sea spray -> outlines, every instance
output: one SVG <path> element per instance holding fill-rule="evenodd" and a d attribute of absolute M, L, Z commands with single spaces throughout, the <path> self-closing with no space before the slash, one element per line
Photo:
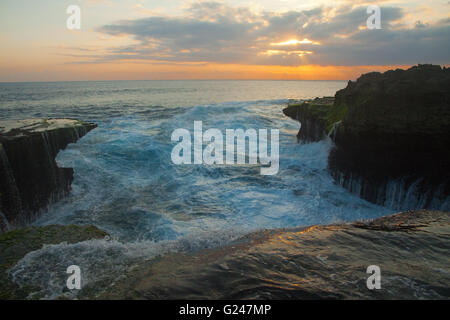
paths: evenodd
<path fill-rule="evenodd" d="M 278 173 L 279 167 L 279 129 L 270 129 L 270 146 L 268 145 L 268 129 L 259 129 L 258 131 L 254 129 L 226 129 L 225 139 L 222 132 L 216 128 L 210 128 L 204 132 L 202 121 L 194 121 L 194 133 L 192 139 L 191 134 L 187 129 L 179 128 L 173 131 L 171 137 L 171 141 L 177 143 L 172 150 L 171 155 L 172 162 L 177 165 L 188 165 L 192 164 L 201 165 L 231 165 L 238 164 L 242 165 L 247 163 L 252 165 L 259 163 L 263 165 L 260 170 L 261 175 L 274 175 Z M 248 140 L 248 155 L 246 152 L 246 140 Z M 205 142 L 210 143 L 203 148 Z M 226 155 L 224 158 L 224 150 Z M 270 147 L 270 154 L 268 151 Z"/>
<path fill-rule="evenodd" d="M 200 96 L 190 81 L 184 90 L 152 88 L 159 82 L 140 82 L 131 84 L 140 88 L 120 88 L 125 84 L 112 83 L 110 88 L 100 84 L 64 84 L 71 99 L 61 99 L 50 94 L 37 102 L 30 103 L 33 108 L 10 103 L 1 107 L 2 116 L 8 117 L 20 109 L 24 116 L 43 114 L 56 117 L 64 116 L 96 121 L 99 127 L 81 140 L 59 152 L 56 161 L 60 167 L 74 167 L 74 179 L 70 196 L 51 205 L 35 225 L 61 224 L 94 225 L 111 234 L 113 240 L 95 240 L 72 245 L 66 244 L 47 246 L 26 256 L 11 270 L 17 283 L 38 285 L 36 297 L 52 298 L 72 294 L 65 289 L 67 266 L 79 265 L 87 283 L 84 290 L 100 290 L 127 274 L 134 266 L 169 252 L 187 252 L 226 244 L 240 236 L 263 229 L 301 226 L 379 217 L 393 211 L 366 202 L 335 184 L 327 170 L 327 158 L 332 143 L 328 140 L 306 145 L 297 144 L 296 139 L 299 124 L 283 115 L 281 110 L 289 101 L 280 97 L 306 98 L 333 94 L 336 90 L 345 86 L 345 82 L 306 83 L 304 90 L 299 83 L 270 82 L 268 88 L 263 81 L 248 87 L 246 83 L 207 83 Z M 171 160 L 172 141 L 171 134 L 177 128 L 185 128 L 192 132 L 194 121 L 202 121 L 205 128 L 215 128 L 223 132 L 230 128 L 279 129 L 279 169 L 276 175 L 262 176 L 258 165 L 249 164 L 226 166 L 205 165 L 195 166 L 177 166 Z M 179 86 L 179 82 L 167 82 L 166 86 Z M 224 94 L 224 87 L 231 86 L 231 92 Z M 66 102 L 77 97 L 77 105 Z"/>
<path fill-rule="evenodd" d="M 13 281 L 20 286 L 31 286 L 37 289 L 29 294 L 28 298 L 53 299 L 64 297 L 69 298 L 82 298 L 86 293 L 90 296 L 99 294 L 107 290 L 126 274 L 132 270 L 136 265 L 168 253 L 192 252 L 203 249 L 216 248 L 239 238 L 243 234 L 233 231 L 218 234 L 205 232 L 196 236 L 192 235 L 175 240 L 156 241 L 143 241 L 124 243 L 115 239 L 106 238 L 85 241 L 73 244 L 63 243 L 55 245 L 44 245 L 42 249 L 30 252 L 9 271 Z M 79 266 L 81 271 L 82 287 L 80 291 L 76 290 L 70 291 L 66 288 L 67 275 L 66 268 L 72 265 Z"/>

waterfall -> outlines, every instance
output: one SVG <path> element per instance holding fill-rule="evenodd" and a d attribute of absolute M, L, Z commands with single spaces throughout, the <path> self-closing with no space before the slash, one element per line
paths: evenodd
<path fill-rule="evenodd" d="M 43 141 L 44 147 L 48 156 L 48 157 L 51 161 L 53 159 L 53 155 L 51 147 L 50 142 L 48 135 L 49 134 L 45 131 L 44 130 L 41 134 Z"/>
<path fill-rule="evenodd" d="M 0 208 L 2 207 L 1 203 L 3 203 L 1 197 L 5 196 L 14 206 L 18 212 L 22 212 L 22 203 L 19 191 L 6 153 L 1 142 L 0 145 L 0 178 L 2 182 L 2 193 L 6 193 L 0 195 Z M 0 212 L 0 221 L 3 221 L 9 230 L 10 228 L 9 222 L 4 213 Z"/>
<path fill-rule="evenodd" d="M 329 132 L 328 135 L 329 138 L 334 141 L 336 137 L 337 133 L 337 130 L 342 121 L 339 121 L 335 123 L 334 122 L 333 126 Z"/>
<path fill-rule="evenodd" d="M 444 185 L 434 190 L 429 190 L 424 193 L 421 187 L 422 179 L 419 179 L 408 185 L 403 179 L 399 180 L 392 180 L 387 183 L 384 192 L 384 201 L 383 205 L 390 208 L 402 210 L 409 210 L 425 208 L 448 211 L 450 208 L 450 196 L 445 196 L 444 191 Z"/>
<path fill-rule="evenodd" d="M 9 223 L 5 215 L 0 211 L 0 233 L 5 232 L 7 232 L 11 230 L 12 229 L 10 224 Z"/>
<path fill-rule="evenodd" d="M 16 183 L 12 169 L 11 169 L 7 155 L 2 144 L 0 142 L 0 174 L 2 178 L 3 181 L 6 181 L 5 185 L 10 186 L 10 187 L 14 197 L 15 196 L 20 200 L 19 192 Z"/>
<path fill-rule="evenodd" d="M 353 174 L 346 176 L 344 173 L 340 172 L 335 175 L 336 183 L 353 193 L 358 195 L 363 198 L 382 206 L 395 210 L 403 210 L 430 209 L 448 211 L 450 210 L 450 196 L 445 194 L 445 187 L 443 184 L 438 188 L 423 191 L 423 179 L 418 179 L 411 183 L 407 183 L 405 179 L 396 179 L 390 180 L 376 184 L 371 183 L 360 177 Z"/>
<path fill-rule="evenodd" d="M 79 132 L 79 128 L 77 127 L 73 127 L 74 137 L 75 141 L 79 140 L 81 136 Z"/>
<path fill-rule="evenodd" d="M 54 153 L 51 143 L 50 144 L 51 140 L 48 135 L 48 132 L 45 131 L 41 133 L 42 138 L 44 147 L 48 157 L 49 165 L 48 167 L 51 168 L 51 173 L 52 177 L 51 178 L 54 184 L 54 185 L 58 185 L 58 175 L 56 171 L 55 172 L 54 160 L 55 162 L 54 157 L 56 153 Z"/>

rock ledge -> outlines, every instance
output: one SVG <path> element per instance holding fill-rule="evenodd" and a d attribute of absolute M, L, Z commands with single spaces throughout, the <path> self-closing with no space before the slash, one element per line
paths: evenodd
<path fill-rule="evenodd" d="M 25 120 L 10 120 L 0 121 L 0 232 L 26 224 L 32 221 L 51 203 L 57 201 L 69 193 L 73 179 L 73 168 L 59 168 L 55 160 L 59 150 L 65 149 L 68 144 L 75 142 L 97 126 L 96 124 L 83 122 L 75 119 L 29 119 Z"/>

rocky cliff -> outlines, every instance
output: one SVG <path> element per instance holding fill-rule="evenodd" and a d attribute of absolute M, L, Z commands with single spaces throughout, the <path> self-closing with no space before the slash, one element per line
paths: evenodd
<path fill-rule="evenodd" d="M 334 102 L 324 114 L 321 121 L 327 121 L 328 129 L 333 128 L 331 136 L 335 143 L 329 157 L 329 169 L 336 182 L 367 200 L 396 209 L 429 208 L 449 208 L 450 180 L 448 173 L 450 168 L 450 70 L 433 65 L 419 65 L 406 70 L 398 70 L 381 73 L 375 72 L 363 75 L 355 82 L 350 81 L 346 88 L 336 93 Z M 313 122 L 313 127 L 322 126 L 314 117 L 308 116 L 309 122 Z M 309 138 L 313 140 L 318 136 L 311 134 Z M 291 110 L 287 114 L 291 116 L 296 112 Z M 302 117 L 296 117 L 300 122 Z M 305 134 L 310 134 L 306 129 Z M 335 124 L 330 126 L 334 120 Z"/>
<path fill-rule="evenodd" d="M 173 252 L 135 263 L 123 276 L 108 280 L 102 279 L 95 283 L 95 278 L 90 278 L 89 284 L 73 294 L 64 289 L 58 298 L 99 299 L 446 299 L 450 298 L 450 259 L 448 253 L 450 249 L 450 212 L 421 210 L 404 212 L 372 220 L 349 223 L 261 231 L 244 236 L 225 246 L 190 252 Z M 29 227 L 16 230 L 0 235 L 0 299 L 40 299 L 48 286 L 58 280 L 43 274 L 44 281 L 37 283 L 16 282 L 11 268 L 28 254 L 49 244 L 74 243 L 92 239 L 108 239 L 107 233 L 93 226 L 65 226 L 52 225 L 41 227 Z M 369 290 L 367 281 L 371 274 L 366 271 L 372 265 L 379 266 L 381 274 L 380 289 Z M 67 265 L 58 271 L 64 275 L 60 284 L 65 287 Z M 80 265 L 88 277 L 93 276 Z"/>
<path fill-rule="evenodd" d="M 73 168 L 58 168 L 55 158 L 59 150 L 65 149 L 69 143 L 73 143 L 98 125 L 91 123 L 85 123 L 77 120 L 67 119 L 29 119 L 31 120 L 7 121 L 0 121 L 0 232 L 5 231 L 11 227 L 21 226 L 35 219 L 41 210 L 46 208 L 49 204 L 60 199 L 69 193 L 73 176 Z"/>
<path fill-rule="evenodd" d="M 305 143 L 318 141 L 322 139 L 326 136 L 330 124 L 329 117 L 329 113 L 333 106 L 334 98 L 332 97 L 325 97 L 323 98 L 317 98 L 313 100 L 304 102 L 300 104 L 296 104 L 290 105 L 282 111 L 284 114 L 300 122 L 301 127 L 297 136 L 298 140 Z"/>

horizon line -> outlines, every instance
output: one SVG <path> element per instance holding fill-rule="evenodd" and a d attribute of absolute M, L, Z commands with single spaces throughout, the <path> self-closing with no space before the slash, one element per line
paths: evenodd
<path fill-rule="evenodd" d="M 110 80 L 61 80 L 41 81 L 37 80 L 25 81 L 0 81 L 0 84 L 13 83 L 52 83 L 75 82 L 109 82 L 132 81 L 349 81 L 355 79 L 294 79 L 112 79 Z"/>

